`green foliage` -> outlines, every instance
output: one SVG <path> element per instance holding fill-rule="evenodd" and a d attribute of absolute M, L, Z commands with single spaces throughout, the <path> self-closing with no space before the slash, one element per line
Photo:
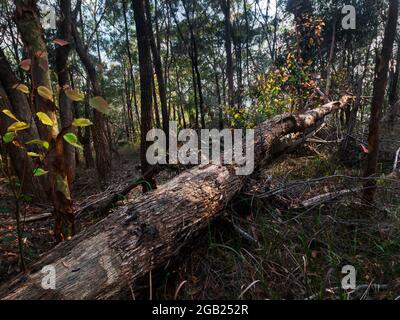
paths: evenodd
<path fill-rule="evenodd" d="M 39 177 L 47 174 L 48 172 L 41 168 L 36 168 L 33 170 L 33 174 L 35 177 Z"/>
<path fill-rule="evenodd" d="M 63 139 L 70 144 L 75 147 L 81 149 L 83 149 L 83 147 L 79 144 L 77 136 L 73 133 L 66 133 L 65 135 L 64 133 Z"/>
<path fill-rule="evenodd" d="M 13 141 L 15 137 L 15 133 L 13 132 L 8 132 L 4 134 L 2 138 L 4 142 L 5 143 L 9 143 Z"/>
<path fill-rule="evenodd" d="M 31 140 L 27 142 L 26 141 L 26 145 L 35 144 L 40 146 L 46 149 L 46 150 L 49 149 L 49 142 L 38 139 L 35 139 Z"/>

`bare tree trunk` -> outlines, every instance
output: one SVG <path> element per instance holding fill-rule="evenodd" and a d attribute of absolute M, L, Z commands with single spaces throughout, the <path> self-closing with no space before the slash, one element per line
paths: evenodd
<path fill-rule="evenodd" d="M 331 78 L 332 66 L 334 57 L 334 53 L 336 41 L 336 26 L 337 18 L 335 15 L 333 22 L 332 28 L 331 43 L 329 54 L 327 69 L 326 87 L 325 92 L 326 97 L 329 97 L 331 85 Z"/>
<path fill-rule="evenodd" d="M 70 126 L 74 117 L 73 103 L 65 94 L 64 88 L 69 85 L 68 57 L 70 52 L 70 44 L 72 40 L 71 25 L 71 0 L 64 0 L 59 2 L 61 14 L 60 21 L 58 28 L 58 36 L 59 38 L 68 42 L 68 44 L 56 47 L 56 65 L 58 78 L 58 82 L 60 89 L 59 102 L 61 126 L 66 127 Z M 75 175 L 75 148 L 64 140 L 64 155 L 67 166 L 67 173 L 70 186 L 74 179 Z M 72 126 L 67 132 L 76 133 Z"/>
<path fill-rule="evenodd" d="M 232 109 L 234 106 L 234 89 L 233 70 L 232 47 L 232 31 L 230 10 L 230 0 L 222 0 L 221 2 L 224 15 L 224 23 L 225 29 L 224 34 L 225 40 L 226 62 L 226 74 L 228 85 L 228 99 L 229 105 Z"/>
<path fill-rule="evenodd" d="M 111 155 L 107 137 L 106 119 L 104 115 L 96 110 L 94 110 L 94 125 L 91 126 L 95 152 L 96 154 L 96 166 L 100 182 L 103 188 L 111 173 Z M 102 96 L 102 92 L 101 87 L 94 64 L 89 54 L 85 48 L 76 27 L 76 21 L 72 21 L 72 32 L 77 52 L 85 68 L 91 84 L 94 96 Z"/>
<path fill-rule="evenodd" d="M 195 167 L 181 174 L 153 192 L 149 192 L 88 229 L 78 237 L 55 248 L 33 265 L 31 273 L 19 276 L 0 287 L 0 299 L 105 299 L 123 297 L 132 292 L 137 292 L 147 282 L 149 273 L 165 266 L 173 258 L 177 257 L 185 245 L 209 225 L 238 191 L 242 189 L 247 177 L 235 175 L 235 166 L 210 165 Z M 261 124 L 256 130 L 254 144 L 256 165 L 266 157 L 271 158 L 277 155 L 274 151 L 280 143 L 280 138 L 290 133 L 311 130 L 320 124 L 324 117 L 333 111 L 345 106 L 345 99 L 340 103 L 334 102 L 302 114 L 287 114 L 279 116 Z M 41 285 L 43 275 L 41 268 L 47 265 L 55 266 L 57 285 L 55 290 L 44 290 Z"/>
<path fill-rule="evenodd" d="M 157 77 L 158 89 L 160 99 L 162 119 L 162 127 L 166 135 L 167 143 L 167 147 L 168 147 L 169 131 L 169 116 L 168 111 L 166 91 L 166 87 L 164 77 L 162 64 L 159 49 L 159 45 L 157 45 L 152 26 L 151 15 L 150 4 L 149 0 L 145 0 L 145 8 L 149 34 L 151 50 L 155 71 Z"/>
<path fill-rule="evenodd" d="M 374 80 L 373 96 L 371 106 L 371 112 L 369 125 L 368 146 L 368 159 L 365 172 L 365 176 L 371 178 L 366 183 L 363 198 L 364 203 L 372 203 L 376 189 L 376 178 L 379 147 L 379 141 L 380 121 L 382 117 L 382 110 L 387 83 L 387 78 L 389 67 L 389 61 L 392 53 L 396 30 L 398 14 L 398 0 L 389 0 L 389 9 L 387 25 L 386 25 L 382 51 L 376 62 L 376 76 Z"/>
<path fill-rule="evenodd" d="M 194 28 L 191 21 L 189 11 L 186 5 L 185 6 L 185 1 L 182 1 L 185 13 L 189 28 L 190 36 L 190 46 L 192 63 L 193 67 L 193 71 L 191 71 L 195 73 L 195 78 L 197 86 L 197 90 L 199 101 L 200 120 L 202 128 L 205 128 L 204 100 L 202 89 L 201 76 L 199 68 L 199 61 L 197 41 L 194 31 Z"/>
<path fill-rule="evenodd" d="M 400 41 L 398 41 L 397 55 L 396 60 L 396 68 L 393 74 L 392 80 L 390 85 L 389 94 L 389 106 L 393 106 L 398 100 L 398 86 L 400 71 Z"/>
<path fill-rule="evenodd" d="M 154 108 L 155 120 L 157 128 L 161 128 L 161 123 L 159 113 L 158 101 L 157 96 L 155 83 L 154 79 L 154 75 L 152 78 L 152 84 L 153 102 Z M 165 133 L 170 132 L 168 131 L 164 131 Z"/>
<path fill-rule="evenodd" d="M 133 6 L 137 37 L 137 41 L 139 60 L 141 99 L 141 145 L 140 149 L 141 169 L 143 177 L 150 185 L 146 184 L 143 185 L 143 189 L 148 191 L 151 189 L 156 187 L 153 177 L 153 173 L 152 166 L 146 161 L 146 152 L 151 143 L 151 142 L 146 141 L 146 135 L 152 127 L 152 86 L 153 72 L 151 58 L 150 39 L 148 31 L 148 24 L 146 20 L 145 13 L 144 0 L 133 0 Z"/>
<path fill-rule="evenodd" d="M 138 107 L 136 92 L 136 87 L 135 80 L 133 72 L 133 67 L 132 56 L 130 48 L 129 30 L 128 29 L 127 14 L 126 1 L 128 0 L 123 0 L 123 12 L 124 22 L 125 38 L 127 50 L 129 66 L 129 72 L 132 88 L 133 103 L 134 103 L 135 112 L 139 126 L 140 124 L 140 118 L 139 114 Z M 132 116 L 132 120 L 133 122 L 133 118 Z"/>

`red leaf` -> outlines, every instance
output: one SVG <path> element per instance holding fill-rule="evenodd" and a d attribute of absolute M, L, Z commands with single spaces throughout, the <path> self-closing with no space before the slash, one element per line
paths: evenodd
<path fill-rule="evenodd" d="M 362 150 L 362 152 L 368 154 L 369 152 L 369 150 L 362 144 L 360 144 L 360 146 Z"/>
<path fill-rule="evenodd" d="M 30 70 L 31 64 L 31 59 L 24 59 L 26 60 L 22 60 L 20 63 L 20 66 L 23 70 L 28 71 Z"/>
<path fill-rule="evenodd" d="M 62 39 L 54 39 L 53 42 L 58 45 L 61 46 L 65 46 L 69 44 L 69 42 Z"/>

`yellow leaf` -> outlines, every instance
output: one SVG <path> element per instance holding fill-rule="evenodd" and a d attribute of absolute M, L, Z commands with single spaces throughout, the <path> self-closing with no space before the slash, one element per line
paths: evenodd
<path fill-rule="evenodd" d="M 64 90 L 65 93 L 68 98 L 73 101 L 80 101 L 84 100 L 84 95 L 81 93 L 72 89 L 68 88 Z"/>
<path fill-rule="evenodd" d="M 29 89 L 26 85 L 22 84 L 15 84 L 13 87 L 13 88 L 22 92 L 23 93 L 27 94 L 29 93 Z"/>
<path fill-rule="evenodd" d="M 18 121 L 9 126 L 7 130 L 9 132 L 14 132 L 24 130 L 28 128 L 29 128 L 29 124 L 28 124 L 24 122 Z"/>
<path fill-rule="evenodd" d="M 41 155 L 37 153 L 33 152 L 29 152 L 26 154 L 30 157 L 41 157 Z"/>
<path fill-rule="evenodd" d="M 100 96 L 97 96 L 90 99 L 89 104 L 98 111 L 105 114 L 109 114 L 109 113 L 111 110 L 106 100 Z"/>
<path fill-rule="evenodd" d="M 12 119 L 18 122 L 20 121 L 16 118 L 16 117 L 10 110 L 6 109 L 5 110 L 4 108 L 3 113 Z"/>
<path fill-rule="evenodd" d="M 44 86 L 39 86 L 37 89 L 38 94 L 43 98 L 47 100 L 49 100 L 53 102 L 53 95 L 51 90 Z"/>
<path fill-rule="evenodd" d="M 54 124 L 53 122 L 47 114 L 43 112 L 37 112 L 36 114 L 39 119 L 44 125 L 51 126 L 51 127 L 55 125 Z"/>
<path fill-rule="evenodd" d="M 93 125 L 93 124 L 89 119 L 81 118 L 77 118 L 79 119 L 74 119 L 72 123 L 73 126 L 82 127 Z"/>

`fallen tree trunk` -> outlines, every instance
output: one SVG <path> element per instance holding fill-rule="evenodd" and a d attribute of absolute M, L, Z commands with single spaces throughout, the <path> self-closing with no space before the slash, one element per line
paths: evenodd
<path fill-rule="evenodd" d="M 235 165 L 225 166 L 210 164 L 205 166 L 198 166 L 184 172 L 156 190 L 147 193 L 86 230 L 67 242 L 61 243 L 33 265 L 29 274 L 19 276 L 0 287 L 0 298 L 5 299 L 104 299 L 124 297 L 127 293 L 137 291 L 139 283 L 153 270 L 165 265 L 180 253 L 185 244 L 212 221 L 244 184 L 246 177 L 235 175 Z M 255 165 L 259 164 L 265 157 L 273 157 L 275 150 L 282 151 L 276 144 L 288 134 L 307 131 L 319 124 L 326 115 L 337 109 L 342 108 L 347 104 L 347 98 L 337 102 L 331 102 L 319 108 L 300 114 L 283 114 L 263 123 L 256 128 L 254 144 L 255 152 Z M 56 273 L 56 289 L 42 289 L 42 279 L 47 275 L 41 272 L 42 268 L 52 264 Z"/>

